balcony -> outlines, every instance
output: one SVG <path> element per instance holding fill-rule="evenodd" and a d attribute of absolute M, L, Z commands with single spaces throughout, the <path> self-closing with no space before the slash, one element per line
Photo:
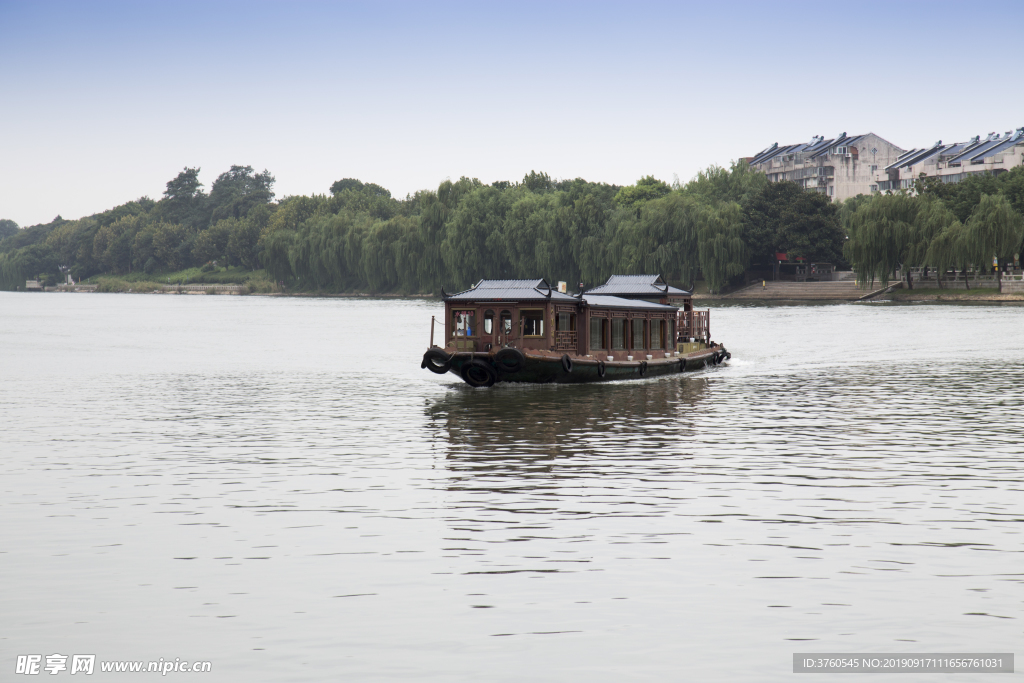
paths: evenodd
<path fill-rule="evenodd" d="M 678 314 L 678 334 L 681 339 L 696 339 L 706 341 L 710 340 L 710 310 L 699 311 L 694 310 L 692 311 L 680 311 Z"/>

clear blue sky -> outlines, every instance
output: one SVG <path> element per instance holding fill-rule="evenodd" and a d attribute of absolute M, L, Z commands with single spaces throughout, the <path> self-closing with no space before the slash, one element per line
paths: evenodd
<path fill-rule="evenodd" d="M 0 216 L 24 225 L 91 214 L 140 196 L 160 197 L 167 182 L 186 166 L 200 166 L 206 187 L 233 163 L 272 171 L 278 195 L 324 193 L 335 179 L 354 177 L 384 185 L 398 197 L 466 174 L 486 182 L 521 179 L 528 170 L 628 185 L 644 174 L 687 180 L 702 168 L 752 154 L 773 143 L 872 132 L 906 148 L 1024 126 L 1024 91 L 1019 87 L 1021 2 L 749 2 L 652 3 L 238 2 L 0 2 Z"/>

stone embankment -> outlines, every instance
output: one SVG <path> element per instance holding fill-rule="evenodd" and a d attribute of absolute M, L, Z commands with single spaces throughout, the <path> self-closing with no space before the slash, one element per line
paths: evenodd
<path fill-rule="evenodd" d="M 818 300 L 855 301 L 869 293 L 859 287 L 855 281 L 823 282 L 800 283 L 796 282 L 777 282 L 758 283 L 729 294 L 724 295 L 720 298 L 732 300 Z"/>
<path fill-rule="evenodd" d="M 859 287 L 852 272 L 837 272 L 834 281 L 812 282 L 772 281 L 755 283 L 733 292 L 713 297 L 718 299 L 731 300 L 792 301 L 855 301 L 876 296 L 883 293 L 887 288 L 879 288 L 869 290 Z"/>
<path fill-rule="evenodd" d="M 163 285 L 158 289 L 141 289 L 135 292 L 129 287 L 129 293 L 162 293 L 203 294 L 213 293 L 220 294 L 240 294 L 249 292 L 249 288 L 245 285 L 223 284 L 190 284 L 186 285 Z M 94 284 L 77 284 L 75 285 L 61 285 L 43 288 L 47 292 L 97 292 L 99 286 Z"/>
<path fill-rule="evenodd" d="M 166 292 L 190 294 L 206 294 L 210 293 L 223 294 L 240 294 L 249 292 L 249 288 L 245 285 L 205 284 L 188 284 L 184 285 L 165 285 L 161 287 L 162 292 Z"/>
<path fill-rule="evenodd" d="M 1000 285 L 1002 293 L 1011 293 L 1024 294 L 1024 274 L 1016 274 L 1014 275 L 1004 276 Z"/>
<path fill-rule="evenodd" d="M 834 281 L 801 283 L 784 281 L 759 282 L 726 294 L 716 295 L 699 295 L 694 298 L 733 301 L 852 301 L 883 300 L 906 301 L 964 301 L 1013 302 L 1024 301 L 1024 275 L 1012 274 L 1004 276 L 1000 282 L 993 277 L 971 279 L 969 291 L 962 280 L 955 283 L 944 282 L 944 289 L 938 289 L 935 279 L 914 279 L 914 289 L 907 288 L 906 283 L 898 280 L 883 288 L 878 284 L 872 289 L 858 286 L 853 272 L 838 272 Z"/>

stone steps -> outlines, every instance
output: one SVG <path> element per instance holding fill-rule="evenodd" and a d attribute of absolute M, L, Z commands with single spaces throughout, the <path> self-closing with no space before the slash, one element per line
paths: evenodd
<path fill-rule="evenodd" d="M 854 280 L 843 280 L 841 281 L 800 283 L 794 282 L 768 282 L 764 288 L 758 283 L 724 296 L 721 298 L 730 299 L 769 300 L 832 300 L 851 301 L 859 299 L 867 294 L 868 290 L 861 289 Z"/>

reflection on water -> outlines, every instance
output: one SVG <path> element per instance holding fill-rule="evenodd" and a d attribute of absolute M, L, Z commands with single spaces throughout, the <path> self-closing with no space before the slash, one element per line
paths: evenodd
<path fill-rule="evenodd" d="M 586 459 L 599 453 L 609 457 L 641 457 L 654 454 L 693 438 L 693 410 L 707 393 L 707 378 L 703 375 L 688 381 L 655 380 L 640 382 L 581 386 L 565 392 L 558 385 L 537 386 L 500 385 L 490 396 L 482 398 L 477 391 L 458 387 L 439 400 L 429 403 L 426 415 L 447 439 L 449 466 L 456 471 L 461 464 L 486 467 L 510 465 L 520 459 L 532 462 L 552 461 L 563 456 L 570 459 L 561 463 L 571 468 L 573 456 L 584 468 Z"/>
<path fill-rule="evenodd" d="M 729 364 L 698 373 L 595 386 L 499 386 L 483 391 L 418 369 L 433 303 L 203 297 L 0 296 L 2 453 L 0 579 L 19 590 L 0 593 L 4 653 L 94 652 L 102 659 L 190 658 L 214 661 L 212 680 L 708 680 L 789 680 L 792 651 L 1013 651 L 1020 635 L 1022 581 L 1021 434 L 1024 308 L 920 306 L 729 307 L 715 310 L 716 333 L 735 355 Z M 383 317 L 400 325 L 370 351 L 355 334 Z"/>

